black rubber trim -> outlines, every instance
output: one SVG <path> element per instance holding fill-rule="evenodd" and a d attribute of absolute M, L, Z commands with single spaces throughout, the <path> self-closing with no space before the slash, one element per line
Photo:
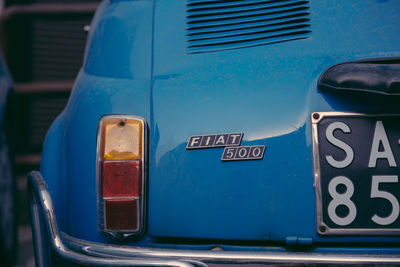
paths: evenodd
<path fill-rule="evenodd" d="M 318 83 L 319 90 L 331 93 L 349 94 L 356 93 L 376 94 L 390 96 L 400 96 L 400 58 L 379 58 L 377 59 L 360 60 L 348 62 L 335 65 L 326 70 L 320 77 Z"/>

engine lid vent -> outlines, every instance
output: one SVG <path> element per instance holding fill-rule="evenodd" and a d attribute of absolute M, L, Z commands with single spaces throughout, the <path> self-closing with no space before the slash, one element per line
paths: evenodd
<path fill-rule="evenodd" d="M 197 53 L 239 48 L 260 45 L 264 45 L 308 38 L 311 31 L 310 15 L 309 8 L 309 1 L 287 0 L 188 0 L 187 7 L 187 44 L 188 53 Z"/>

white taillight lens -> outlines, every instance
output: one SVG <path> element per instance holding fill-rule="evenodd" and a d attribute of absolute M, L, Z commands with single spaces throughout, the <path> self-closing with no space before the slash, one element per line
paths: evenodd
<path fill-rule="evenodd" d="M 111 234 L 116 237 L 120 237 L 133 234 L 140 234 L 144 231 L 145 213 L 145 188 L 146 184 L 145 177 L 145 152 L 146 124 L 143 118 L 132 116 L 126 116 L 110 115 L 102 118 L 98 128 L 98 147 L 97 151 L 98 177 L 98 221 L 99 229 L 103 232 Z"/>
<path fill-rule="evenodd" d="M 141 160 L 143 155 L 142 151 L 143 151 L 143 122 L 135 119 L 118 118 L 103 119 L 101 128 L 102 134 L 102 155 L 101 155 L 104 160 Z"/>

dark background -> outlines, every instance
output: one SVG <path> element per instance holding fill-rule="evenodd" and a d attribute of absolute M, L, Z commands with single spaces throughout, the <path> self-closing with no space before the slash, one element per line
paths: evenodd
<path fill-rule="evenodd" d="M 51 123 L 62 110 L 67 102 L 74 80 L 82 64 L 85 44 L 90 23 L 95 10 L 100 1 L 96 0 L 4 0 L 4 6 L 0 14 L 1 21 L 0 28 L 0 42 L 3 54 L 13 79 L 16 98 L 13 117 L 14 125 L 15 178 L 17 183 L 18 193 L 18 204 L 19 226 L 18 234 L 19 246 L 17 266 L 35 266 L 34 260 L 27 193 L 27 174 L 32 170 L 38 169 L 40 164 L 40 154 L 45 135 Z"/>

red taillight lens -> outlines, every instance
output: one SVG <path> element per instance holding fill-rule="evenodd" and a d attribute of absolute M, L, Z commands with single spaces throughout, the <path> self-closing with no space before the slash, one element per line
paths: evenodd
<path fill-rule="evenodd" d="M 131 116 L 106 116 L 101 119 L 99 126 L 98 143 L 98 200 L 99 206 L 98 221 L 99 229 L 104 232 L 112 235 L 118 237 L 129 235 L 140 234 L 144 231 L 145 209 L 145 188 L 146 184 L 145 177 L 145 150 L 146 124 L 143 118 Z M 125 235 L 118 235 L 122 233 Z"/>
<path fill-rule="evenodd" d="M 138 219 L 138 200 L 135 199 L 131 200 L 105 200 L 105 212 L 106 216 L 105 220 L 106 224 L 106 229 L 111 230 L 137 230 L 139 224 Z"/>
<path fill-rule="evenodd" d="M 104 161 L 103 164 L 102 195 L 104 198 L 111 197 L 141 197 L 141 182 L 142 178 L 141 167 L 141 161 Z"/>

